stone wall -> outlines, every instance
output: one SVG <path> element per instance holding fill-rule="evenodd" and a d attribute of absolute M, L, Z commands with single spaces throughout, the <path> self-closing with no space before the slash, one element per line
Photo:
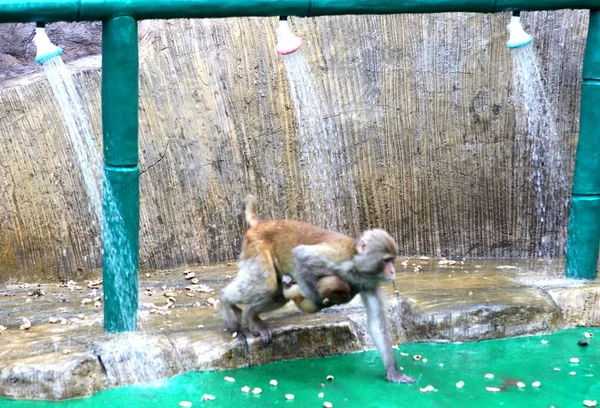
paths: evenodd
<path fill-rule="evenodd" d="M 304 38 L 303 53 L 328 106 L 326 120 L 334 120 L 339 131 L 337 167 L 329 176 L 342 186 L 322 217 L 312 194 L 309 173 L 317 171 L 306 163 L 282 58 L 274 53 L 276 18 L 150 21 L 140 22 L 141 267 L 156 268 L 231 260 L 238 255 L 243 232 L 242 199 L 249 191 L 259 196 L 262 217 L 290 217 L 320 223 L 353 235 L 368 227 L 385 227 L 398 241 L 402 254 L 442 256 L 537 257 L 540 247 L 531 159 L 518 140 L 525 136 L 516 119 L 519 110 L 513 106 L 512 58 L 505 45 L 508 14 L 485 15 L 460 13 L 441 15 L 347 16 L 292 20 L 294 31 Z M 74 278 L 100 265 L 98 231 L 91 221 L 87 196 L 49 84 L 31 61 L 31 25 L 0 25 L 0 30 L 0 76 L 0 281 Z M 523 14 L 523 23 L 535 38 L 534 46 L 557 121 L 557 129 L 566 147 L 562 165 L 571 173 L 578 128 L 579 88 L 588 14 L 577 10 Z M 49 35 L 65 48 L 64 58 L 71 64 L 100 146 L 101 142 L 99 57 L 78 58 L 99 52 L 99 23 L 86 25 L 60 24 Z M 549 239 L 563 240 L 566 232 L 566 215 L 556 223 Z"/>

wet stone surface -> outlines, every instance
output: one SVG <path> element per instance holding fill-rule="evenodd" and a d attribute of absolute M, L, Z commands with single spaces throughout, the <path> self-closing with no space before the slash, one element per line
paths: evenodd
<path fill-rule="evenodd" d="M 265 347 L 260 340 L 248 335 L 248 347 L 224 331 L 219 314 L 218 292 L 236 273 L 234 263 L 214 266 L 190 268 L 194 278 L 184 269 L 140 273 L 139 332 L 126 334 L 108 334 L 103 331 L 102 284 L 96 281 L 69 282 L 61 285 L 28 283 L 0 286 L 0 395 L 12 398 L 45 399 L 62 399 L 86 396 L 102 389 L 167 377 L 193 370 L 234 368 L 280 360 L 354 352 L 373 347 L 366 333 L 364 310 L 357 298 L 343 307 L 332 308 L 315 315 L 302 314 L 291 304 L 267 316 L 276 329 L 273 345 Z M 575 282 L 562 279 L 563 266 L 559 263 L 549 265 L 535 261 L 511 262 L 507 264 L 473 260 L 450 264 L 428 259 L 400 259 L 397 266 L 396 291 L 391 285 L 385 286 L 395 342 L 416 341 L 468 341 L 547 332 L 576 325 L 598 326 L 600 315 L 597 301 L 600 291 L 598 282 Z"/>

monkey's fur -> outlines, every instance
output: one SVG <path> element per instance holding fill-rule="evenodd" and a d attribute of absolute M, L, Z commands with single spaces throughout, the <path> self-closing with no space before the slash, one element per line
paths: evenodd
<path fill-rule="evenodd" d="M 346 303 L 360 293 L 367 312 L 369 333 L 383 360 L 388 381 L 406 383 L 415 382 L 412 378 L 398 372 L 391 344 L 389 324 L 387 320 L 384 296 L 379 284 L 393 279 L 395 274 L 393 262 L 397 254 L 397 247 L 392 237 L 385 231 L 378 229 L 365 231 L 358 240 L 305 223 L 291 220 L 260 220 L 256 211 L 256 199 L 250 195 L 246 199 L 245 217 L 250 227 L 245 235 L 236 278 L 221 291 L 221 312 L 228 331 L 240 333 L 242 322 L 254 336 L 260 336 L 265 344 L 271 343 L 273 328 L 260 318 L 259 314 L 280 308 L 292 299 L 301 310 L 312 313 L 335 304 Z M 282 279 L 287 274 L 298 284 L 283 283 Z M 246 304 L 243 313 L 238 304 Z"/>
<path fill-rule="evenodd" d="M 316 283 L 316 291 L 320 301 L 315 302 L 309 298 L 305 297 L 302 293 L 298 284 L 288 283 L 282 279 L 284 287 L 283 294 L 286 299 L 293 301 L 299 309 L 307 313 L 315 313 L 319 311 L 324 307 L 346 303 L 350 301 L 354 296 L 349 285 L 339 277 L 335 275 L 319 277 Z M 289 276 L 285 274 L 284 278 Z"/>

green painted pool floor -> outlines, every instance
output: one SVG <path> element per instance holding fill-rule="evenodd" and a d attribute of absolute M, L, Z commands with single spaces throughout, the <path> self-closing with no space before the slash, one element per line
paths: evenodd
<path fill-rule="evenodd" d="M 415 385 L 392 384 L 384 381 L 383 370 L 378 355 L 373 351 L 334 357 L 280 362 L 244 369 L 215 372 L 195 372 L 152 383 L 103 391 L 89 398 L 59 402 L 20 401 L 0 399 L 0 406 L 9 408 L 134 407 L 178 407 L 181 401 L 190 401 L 193 407 L 322 407 L 325 401 L 331 402 L 334 407 L 571 407 L 583 407 L 583 400 L 600 400 L 600 329 L 577 328 L 561 331 L 550 335 L 456 344 L 432 344 L 418 343 L 402 345 L 396 352 L 399 364 L 404 372 L 418 379 Z M 587 347 L 578 346 L 578 341 L 583 340 L 585 331 L 594 334 Z M 261 387 L 261 395 L 240 392 L 245 385 L 251 388 Z M 204 393 L 216 396 L 214 401 L 200 401 Z M 485 387 L 498 387 L 500 392 L 488 392 Z M 236 378 L 234 383 L 224 381 L 225 376 Z M 286 400 L 285 394 L 294 394 L 295 400 Z M 542 382 L 539 388 L 531 387 L 534 381 Z M 268 385 L 273 378 L 279 382 L 277 386 Z M 430 384 L 435 391 L 422 392 Z M 464 381 L 464 387 L 458 389 L 455 384 Z M 524 389 L 517 387 L 518 382 L 526 383 Z M 570 363 L 571 358 L 579 358 L 579 363 Z M 417 361 L 412 357 L 417 354 L 423 357 Z M 328 375 L 334 375 L 334 380 L 326 380 Z M 493 374 L 493 378 L 486 378 L 486 374 Z"/>

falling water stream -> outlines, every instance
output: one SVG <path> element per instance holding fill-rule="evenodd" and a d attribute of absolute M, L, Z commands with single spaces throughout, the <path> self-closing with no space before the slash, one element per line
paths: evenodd
<path fill-rule="evenodd" d="M 566 163 L 566 147 L 557 130 L 554 109 L 548 98 L 534 48 L 531 45 L 511 50 L 514 66 L 513 72 L 515 89 L 513 99 L 515 107 L 518 133 L 517 144 L 517 154 L 529 152 L 530 167 L 529 182 L 533 183 L 535 194 L 534 200 L 537 219 L 537 225 L 530 227 L 529 239 L 538 241 L 537 257 L 548 258 L 562 256 L 565 244 L 565 234 L 557 227 L 563 224 L 568 212 L 568 200 L 570 188 Z"/>
<path fill-rule="evenodd" d="M 101 193 L 102 175 L 102 160 L 100 149 L 93 136 L 89 119 L 83 108 L 82 102 L 70 72 L 63 62 L 61 57 L 57 56 L 42 64 L 59 107 L 63 120 L 66 132 L 79 165 L 80 170 L 89 198 L 89 210 L 93 215 L 91 220 L 93 224 L 101 226 L 102 214 L 102 197 Z M 98 246 L 99 240 L 95 244 Z"/>
<path fill-rule="evenodd" d="M 339 225 L 337 208 L 339 200 L 347 194 L 353 194 L 351 189 L 346 188 L 346 183 L 342 180 L 348 180 L 342 161 L 343 146 L 341 145 L 340 126 L 316 80 L 310 71 L 307 61 L 300 50 L 284 57 L 285 70 L 290 87 L 290 92 L 293 103 L 299 138 L 303 173 L 306 178 L 307 188 L 310 192 L 309 210 L 316 218 L 317 223 L 322 227 L 335 229 Z"/>

